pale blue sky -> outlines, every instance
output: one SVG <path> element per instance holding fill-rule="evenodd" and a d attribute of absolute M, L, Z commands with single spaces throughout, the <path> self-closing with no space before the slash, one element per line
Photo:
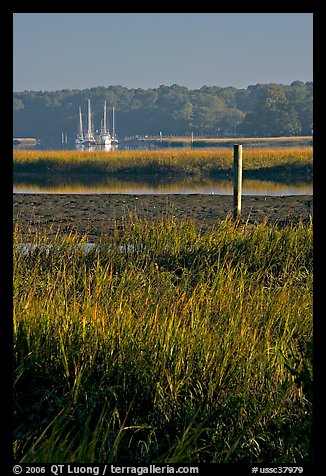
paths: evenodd
<path fill-rule="evenodd" d="M 83 89 L 100 86 L 120 85 L 130 88 L 154 88 L 164 85 L 176 84 L 196 90 L 204 85 L 229 86 L 244 88 L 257 83 L 273 83 L 290 84 L 293 80 L 313 81 L 313 13 L 13 13 L 13 65 L 14 91 L 39 90 Z"/>

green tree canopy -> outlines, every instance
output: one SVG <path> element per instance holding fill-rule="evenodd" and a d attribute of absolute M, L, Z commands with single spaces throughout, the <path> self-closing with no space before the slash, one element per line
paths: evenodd
<path fill-rule="evenodd" d="M 120 85 L 79 90 L 41 91 L 27 91 L 13 93 L 14 137 L 30 136 L 38 138 L 45 142 L 57 141 L 63 131 L 74 141 L 78 126 L 78 111 L 81 106 L 86 125 L 87 100 L 90 99 L 96 128 L 100 127 L 103 111 L 103 105 L 106 100 L 109 113 L 115 107 L 117 132 L 120 137 L 136 135 L 158 135 L 161 130 L 164 135 L 183 135 L 191 133 L 220 136 L 234 134 L 252 136 L 307 135 L 311 134 L 312 124 L 313 83 L 308 82 L 295 81 L 289 85 L 271 84 L 261 84 L 251 85 L 244 89 L 230 87 L 204 86 L 196 90 L 190 90 L 186 87 L 175 84 L 168 86 L 162 85 L 157 88 L 145 89 L 140 88 L 129 89 Z M 108 122 L 112 124 L 110 116 Z"/>

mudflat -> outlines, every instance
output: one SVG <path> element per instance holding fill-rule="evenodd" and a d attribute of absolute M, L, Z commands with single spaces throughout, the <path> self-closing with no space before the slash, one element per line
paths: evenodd
<path fill-rule="evenodd" d="M 58 230 L 65 234 L 77 232 L 81 234 L 87 234 L 90 241 L 98 241 L 101 235 L 110 234 L 122 228 L 123 224 L 135 218 L 150 220 L 161 219 L 168 216 L 174 216 L 176 220 L 188 220 L 193 222 L 203 230 L 209 229 L 232 213 L 233 201 L 233 196 L 229 195 L 175 194 L 135 195 L 113 194 L 13 194 L 13 214 L 14 224 L 18 222 L 23 236 L 31 238 L 38 230 L 43 229 L 48 234 L 55 234 Z M 250 224 L 260 222 L 266 218 L 269 222 L 284 226 L 301 221 L 309 223 L 313 214 L 313 197 L 309 195 L 297 195 L 295 196 L 243 196 L 240 222 Z"/>

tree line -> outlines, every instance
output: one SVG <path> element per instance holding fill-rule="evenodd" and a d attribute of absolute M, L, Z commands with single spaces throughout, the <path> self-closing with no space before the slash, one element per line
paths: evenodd
<path fill-rule="evenodd" d="M 68 136 L 70 141 L 74 140 L 78 129 L 79 106 L 82 108 L 84 124 L 86 126 L 87 100 L 91 100 L 95 128 L 100 129 L 104 102 L 107 101 L 109 127 L 113 128 L 110 112 L 114 106 L 116 132 L 120 139 L 130 136 L 159 135 L 189 135 L 193 132 L 196 136 L 232 136 L 263 137 L 303 135 L 311 135 L 313 124 L 313 82 L 294 81 L 289 85 L 271 83 L 251 85 L 244 89 L 232 87 L 204 86 L 199 89 L 191 90 L 186 87 L 177 85 L 167 86 L 162 85 L 152 89 L 130 89 L 119 85 L 78 90 L 42 91 L 13 92 L 13 137 L 34 137 L 48 143 L 57 143 L 62 132 Z"/>

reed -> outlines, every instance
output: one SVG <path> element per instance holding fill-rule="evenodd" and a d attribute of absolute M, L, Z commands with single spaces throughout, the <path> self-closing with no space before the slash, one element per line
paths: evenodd
<path fill-rule="evenodd" d="M 131 213 L 125 220 L 123 232 L 113 237 L 103 236 L 97 247 L 87 248 L 87 236 L 57 234 L 53 239 L 40 230 L 27 250 L 18 245 L 23 241 L 18 224 L 14 236 L 14 375 L 15 431 L 14 456 L 16 462 L 83 462 L 148 463 L 255 462 L 300 463 L 308 461 L 312 413 L 312 225 L 291 225 L 281 229 L 266 222 L 251 227 L 239 227 L 228 217 L 212 231 L 204 233 L 191 222 L 176 222 L 172 214 L 161 220 L 144 222 Z"/>
<path fill-rule="evenodd" d="M 222 173 L 231 174 L 233 165 L 233 150 L 228 148 L 198 150 L 180 149 L 173 149 L 148 151 L 138 150 L 125 150 L 107 152 L 103 151 L 35 151 L 15 150 L 13 157 L 14 172 L 69 173 L 122 174 L 141 174 L 204 175 L 208 176 Z M 243 157 L 243 166 L 244 172 L 263 171 L 275 171 L 279 174 L 283 172 L 300 172 L 306 174 L 312 172 L 312 147 L 284 147 L 267 148 L 244 148 Z"/>

